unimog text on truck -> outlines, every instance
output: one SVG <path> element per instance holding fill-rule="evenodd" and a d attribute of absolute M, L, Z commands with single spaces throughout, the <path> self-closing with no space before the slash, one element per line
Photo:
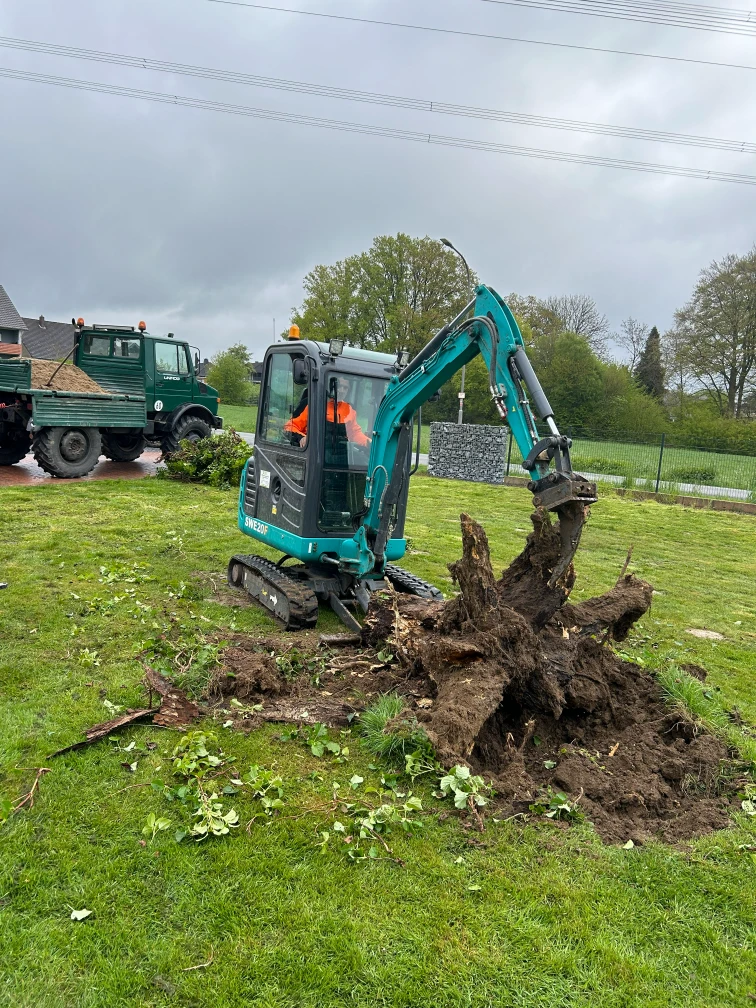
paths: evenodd
<path fill-rule="evenodd" d="M 176 450 L 183 439 L 199 440 L 222 426 L 216 391 L 197 376 L 199 354 L 185 342 L 168 337 L 150 336 L 141 322 L 138 326 L 87 325 L 79 318 L 71 354 L 73 364 L 18 358 L 0 359 L 0 466 L 20 462 L 30 449 L 41 468 L 57 478 L 83 477 L 93 469 L 101 454 L 119 462 L 137 460 L 147 444 L 160 446 L 164 454 Z"/>

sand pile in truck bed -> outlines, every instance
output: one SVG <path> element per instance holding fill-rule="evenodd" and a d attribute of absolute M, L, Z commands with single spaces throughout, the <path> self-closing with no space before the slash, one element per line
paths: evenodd
<path fill-rule="evenodd" d="M 212 684 L 216 695 L 234 693 L 245 702 L 263 702 L 266 719 L 344 724 L 348 712 L 364 708 L 380 693 L 396 688 L 421 722 L 445 766 L 463 762 L 492 781 L 503 816 L 525 811 L 550 788 L 567 793 L 608 843 L 643 842 L 651 838 L 674 842 L 727 826 L 739 783 L 726 746 L 666 703 L 657 680 L 637 665 L 620 660 L 610 643 L 623 640 L 651 605 L 652 587 L 631 574 L 622 576 L 608 593 L 574 605 L 567 600 L 576 576 L 571 565 L 552 589 L 547 584 L 560 552 L 558 529 L 544 511 L 536 511 L 525 549 L 497 581 L 493 573 L 485 531 L 467 516 L 462 516 L 463 558 L 449 566 L 461 593 L 449 602 L 432 602 L 394 592 L 374 599 L 363 635 L 365 648 L 339 654 L 316 688 L 307 676 L 287 683 L 266 645 L 241 640 L 227 652 L 227 667 Z M 386 641 L 396 660 L 387 664 L 376 657 Z"/>
<path fill-rule="evenodd" d="M 38 359 L 31 359 L 31 387 L 35 389 L 43 389 L 48 388 L 58 391 L 66 391 L 86 393 L 110 394 L 87 374 L 76 366 L 71 364 L 64 364 L 57 372 L 50 385 L 47 384 L 59 366 L 58 362 Z"/>

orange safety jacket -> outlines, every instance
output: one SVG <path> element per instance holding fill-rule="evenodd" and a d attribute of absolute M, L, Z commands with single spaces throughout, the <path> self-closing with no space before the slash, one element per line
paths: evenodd
<path fill-rule="evenodd" d="M 361 446 L 367 446 L 370 442 L 357 422 L 355 409 L 345 401 L 338 401 L 337 422 L 344 425 L 346 429 L 348 440 Z M 307 435 L 309 406 L 305 406 L 301 413 L 287 422 L 284 426 L 284 430 L 303 436 Z M 334 400 L 328 399 L 326 414 L 328 422 L 334 422 Z"/>

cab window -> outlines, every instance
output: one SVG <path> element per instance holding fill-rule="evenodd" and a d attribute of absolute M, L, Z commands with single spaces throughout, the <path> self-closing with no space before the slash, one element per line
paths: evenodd
<path fill-rule="evenodd" d="M 180 375 L 188 375 L 190 371 L 188 356 L 188 348 L 184 345 L 177 345 L 178 363 L 178 367 Z"/>
<path fill-rule="evenodd" d="M 178 348 L 177 344 L 157 341 L 155 343 L 155 368 L 156 372 L 174 374 L 178 373 Z"/>
<path fill-rule="evenodd" d="M 140 340 L 132 338 L 126 338 L 116 337 L 113 341 L 113 356 L 119 358 L 128 358 L 134 360 L 140 359 Z"/>
<path fill-rule="evenodd" d="M 261 437 L 271 443 L 298 447 L 307 429 L 308 414 L 307 409 L 308 386 L 295 384 L 294 379 L 294 360 L 291 355 L 284 353 L 276 353 L 271 356 L 268 363 L 264 395 L 264 403 L 260 431 Z"/>
<path fill-rule="evenodd" d="M 110 336 L 101 336 L 90 334 L 86 334 L 84 344 L 85 353 L 98 356 L 110 356 Z"/>
<path fill-rule="evenodd" d="M 387 380 L 332 372 L 328 378 L 324 438 L 324 466 L 317 526 L 324 532 L 353 533 L 364 507 L 364 496 L 370 447 L 377 412 L 386 390 Z"/>

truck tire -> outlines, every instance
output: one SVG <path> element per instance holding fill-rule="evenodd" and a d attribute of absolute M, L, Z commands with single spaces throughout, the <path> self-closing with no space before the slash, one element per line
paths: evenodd
<path fill-rule="evenodd" d="M 88 427 L 45 427 L 35 433 L 32 444 L 32 449 L 35 459 L 40 467 L 52 476 L 63 479 L 80 477 L 88 474 L 95 467 L 101 454 L 102 440 L 99 429 Z"/>
<path fill-rule="evenodd" d="M 116 433 L 104 432 L 102 436 L 102 452 L 106 457 L 118 462 L 126 462 L 133 461 L 140 457 L 145 448 L 146 440 L 141 430 L 128 433 Z"/>
<path fill-rule="evenodd" d="M 190 415 L 181 417 L 171 429 L 164 434 L 161 441 L 162 453 L 166 455 L 179 450 L 181 440 L 197 441 L 211 436 L 212 430 L 209 424 L 202 418 Z"/>
<path fill-rule="evenodd" d="M 26 456 L 31 446 L 31 436 L 25 428 L 9 424 L 2 424 L 0 428 L 0 465 L 10 465 L 18 463 Z"/>

